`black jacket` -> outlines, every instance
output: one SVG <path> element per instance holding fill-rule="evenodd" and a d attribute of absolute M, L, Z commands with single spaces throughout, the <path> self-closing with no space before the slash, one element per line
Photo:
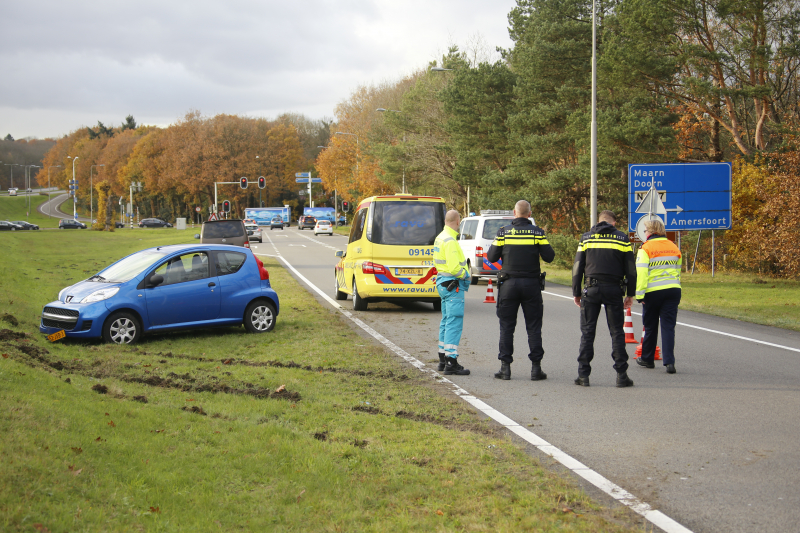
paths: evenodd
<path fill-rule="evenodd" d="M 495 262 L 502 258 L 502 272 L 506 273 L 513 277 L 521 277 L 538 278 L 540 274 L 540 258 L 549 263 L 553 261 L 555 254 L 542 229 L 530 223 L 528 218 L 515 218 L 510 225 L 501 227 L 487 253 L 488 261 Z"/>
<path fill-rule="evenodd" d="M 602 283 L 619 283 L 626 278 L 626 294 L 631 297 L 635 295 L 636 285 L 636 269 L 632 246 L 628 235 L 618 230 L 614 226 L 602 220 L 588 232 L 582 235 L 575 258 L 572 275 L 572 286 L 573 296 L 580 297 L 584 279 L 595 279 Z"/>

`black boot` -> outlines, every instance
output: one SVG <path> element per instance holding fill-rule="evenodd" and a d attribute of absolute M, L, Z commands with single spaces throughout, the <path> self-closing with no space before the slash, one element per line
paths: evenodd
<path fill-rule="evenodd" d="M 539 364 L 534 363 L 532 366 L 531 375 L 531 380 L 535 381 L 547 379 L 547 374 L 542 371 Z"/>
<path fill-rule="evenodd" d="M 499 371 L 494 374 L 494 377 L 499 379 L 506 380 L 510 380 L 510 363 L 502 362 L 501 360 L 501 366 Z"/>
<path fill-rule="evenodd" d="M 589 377 L 585 377 L 579 377 L 574 380 L 575 384 L 580 386 L 589 387 L 590 385 Z"/>
<path fill-rule="evenodd" d="M 446 362 L 445 354 L 441 352 L 438 353 L 439 359 L 439 363 L 438 365 L 437 370 L 441 372 L 445 370 Z"/>
<path fill-rule="evenodd" d="M 446 357 L 446 365 L 444 371 L 444 375 L 469 375 L 470 371 L 462 366 L 458 363 L 457 358 Z"/>
<path fill-rule="evenodd" d="M 629 387 L 634 385 L 634 382 L 628 377 L 626 372 L 621 372 L 623 373 L 618 373 L 616 381 L 616 387 Z"/>

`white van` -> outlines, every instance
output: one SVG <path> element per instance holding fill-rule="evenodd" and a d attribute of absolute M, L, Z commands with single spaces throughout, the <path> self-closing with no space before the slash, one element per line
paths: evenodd
<path fill-rule="evenodd" d="M 514 218 L 513 211 L 499 210 L 482 210 L 479 216 L 470 216 L 463 219 L 460 223 L 458 241 L 466 258 L 471 276 L 471 284 L 476 285 L 480 279 L 494 278 L 502 268 L 502 259 L 495 263 L 488 262 L 485 257 L 499 229 L 504 226 L 511 224 Z M 530 217 L 531 224 L 535 224 L 534 218 Z"/>

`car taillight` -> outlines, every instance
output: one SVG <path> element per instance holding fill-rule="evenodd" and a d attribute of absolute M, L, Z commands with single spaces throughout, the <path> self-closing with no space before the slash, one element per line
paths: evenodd
<path fill-rule="evenodd" d="M 249 248 L 250 248 L 249 242 L 246 242 L 244 245 L 244 247 Z"/>
<path fill-rule="evenodd" d="M 475 251 L 475 255 L 476 259 L 482 259 L 483 257 L 483 248 L 480 246 L 476 246 Z"/>
<path fill-rule="evenodd" d="M 260 259 L 256 257 L 256 261 L 259 269 L 260 279 L 263 280 L 269 280 L 269 275 L 268 271 L 264 268 L 263 263 Z"/>
<path fill-rule="evenodd" d="M 385 275 L 389 273 L 386 268 L 382 265 L 366 261 L 362 265 L 362 272 L 366 274 L 376 274 L 374 275 L 381 274 Z"/>

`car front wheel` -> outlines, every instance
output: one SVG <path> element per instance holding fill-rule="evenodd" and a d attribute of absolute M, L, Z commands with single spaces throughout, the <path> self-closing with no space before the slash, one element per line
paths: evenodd
<path fill-rule="evenodd" d="M 276 319 L 276 313 L 274 305 L 266 301 L 260 300 L 251 303 L 246 309 L 244 317 L 244 327 L 251 333 L 261 333 L 270 331 L 274 328 Z"/>
<path fill-rule="evenodd" d="M 346 293 L 341 291 L 340 288 L 338 280 L 338 276 L 336 275 L 336 271 L 334 271 L 335 281 L 335 299 L 339 301 L 342 301 L 347 299 L 347 295 Z"/>
<path fill-rule="evenodd" d="M 141 328 L 137 320 L 132 314 L 124 312 L 119 312 L 111 315 L 106 321 L 103 328 L 103 337 L 106 343 L 123 344 L 133 344 L 138 340 L 141 334 Z"/>

